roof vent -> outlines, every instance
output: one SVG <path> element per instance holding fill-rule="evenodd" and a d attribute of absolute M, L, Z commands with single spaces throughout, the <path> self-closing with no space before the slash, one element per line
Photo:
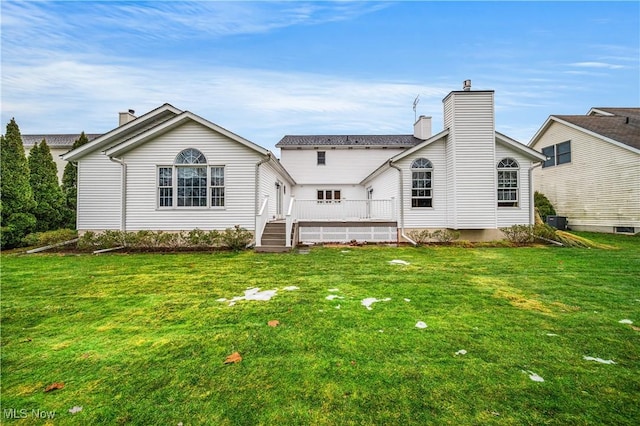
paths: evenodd
<path fill-rule="evenodd" d="M 463 82 L 463 90 L 466 91 L 470 91 L 471 89 L 471 81 L 472 80 L 468 79 Z"/>

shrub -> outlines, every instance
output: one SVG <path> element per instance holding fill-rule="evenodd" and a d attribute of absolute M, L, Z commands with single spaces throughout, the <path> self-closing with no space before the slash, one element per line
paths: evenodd
<path fill-rule="evenodd" d="M 23 240 L 23 244 L 26 246 L 39 246 L 41 247 L 69 241 L 77 238 L 77 231 L 69 229 L 61 229 L 52 231 L 34 233 L 28 234 Z"/>
<path fill-rule="evenodd" d="M 431 235 L 434 240 L 439 243 L 450 243 L 455 240 L 457 240 L 460 236 L 460 232 L 458 231 L 447 229 L 441 229 L 433 232 Z"/>
<path fill-rule="evenodd" d="M 543 221 L 546 221 L 547 216 L 552 216 L 557 214 L 553 206 L 549 200 L 545 195 L 541 193 L 536 191 L 534 194 L 534 205 L 537 210 Z"/>
<path fill-rule="evenodd" d="M 519 245 L 528 244 L 532 242 L 534 238 L 533 227 L 532 225 L 511 225 L 513 226 L 500 228 L 500 229 L 505 235 L 507 239 L 512 243 Z"/>
<path fill-rule="evenodd" d="M 423 245 L 429 243 L 431 239 L 431 233 L 427 230 L 413 230 L 408 232 L 408 236 L 419 245 Z"/>
<path fill-rule="evenodd" d="M 221 235 L 221 241 L 222 245 L 229 248 L 233 250 L 241 250 L 246 248 L 249 243 L 253 240 L 253 234 L 249 231 L 244 228 L 242 228 L 238 225 L 236 225 L 232 228 L 228 228 L 223 231 Z"/>

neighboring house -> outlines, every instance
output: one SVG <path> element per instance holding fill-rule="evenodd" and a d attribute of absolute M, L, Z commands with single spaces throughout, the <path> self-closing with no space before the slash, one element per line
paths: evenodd
<path fill-rule="evenodd" d="M 557 215 L 567 217 L 569 228 L 576 230 L 616 233 L 640 233 L 640 108 L 608 108 L 593 108 L 585 115 L 551 115 L 534 136 L 529 144 L 531 148 L 541 151 L 547 158 L 542 167 L 535 170 L 535 190 L 544 194 L 554 205 Z"/>
<path fill-rule="evenodd" d="M 411 241 L 407 234 L 412 229 L 460 229 L 463 239 L 482 240 L 502 238 L 500 227 L 533 223 L 533 194 L 530 177 L 531 168 L 545 159 L 542 154 L 495 131 L 494 91 L 470 91 L 470 84 L 462 91 L 452 91 L 444 100 L 444 130 L 432 136 L 430 117 L 419 117 L 412 135 L 376 135 L 286 136 L 276 145 L 281 151 L 281 162 L 269 151 L 190 112 L 166 104 L 95 139 L 90 143 L 64 155 L 64 160 L 76 162 L 78 167 L 78 227 L 80 231 L 113 229 L 178 231 L 196 229 L 222 229 L 238 225 L 255 232 L 256 246 L 280 245 L 289 247 L 299 242 L 348 242 L 352 240 L 372 242 Z"/>
<path fill-rule="evenodd" d="M 47 135 L 22 135 L 23 145 L 27 156 L 36 143 L 38 144 L 45 140 L 51 152 L 54 161 L 57 167 L 57 171 L 59 182 L 62 182 L 62 178 L 65 166 L 67 162 L 61 159 L 61 155 L 71 150 L 74 143 L 80 136 L 80 134 L 51 134 Z M 85 134 L 90 141 L 99 136 L 99 134 Z"/>

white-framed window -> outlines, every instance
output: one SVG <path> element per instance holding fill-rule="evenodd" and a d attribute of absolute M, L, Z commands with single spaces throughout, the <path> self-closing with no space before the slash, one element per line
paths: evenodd
<path fill-rule="evenodd" d="M 519 165 L 516 160 L 509 158 L 504 158 L 497 164 L 497 201 L 498 207 L 519 207 L 519 179 L 518 175 L 519 169 Z"/>
<path fill-rule="evenodd" d="M 193 148 L 189 148 L 180 152 L 176 157 L 172 166 L 158 166 L 158 207 L 162 208 L 169 207 L 224 207 L 225 199 L 224 166 L 208 166 L 206 158 L 202 152 Z"/>
<path fill-rule="evenodd" d="M 341 203 L 341 190 L 317 190 L 317 203 Z"/>
<path fill-rule="evenodd" d="M 210 168 L 211 182 L 211 207 L 224 207 L 225 203 L 225 190 L 224 167 L 222 166 L 214 166 Z"/>
<path fill-rule="evenodd" d="M 571 140 L 542 148 L 542 154 L 547 157 L 543 164 L 543 168 L 545 168 L 559 165 L 569 163 L 571 162 Z"/>
<path fill-rule="evenodd" d="M 424 158 L 418 158 L 411 163 L 412 182 L 411 205 L 416 208 L 431 208 L 433 204 L 432 180 L 433 166 L 429 160 Z"/>
<path fill-rule="evenodd" d="M 326 152 L 324 151 L 317 151 L 317 165 L 326 165 Z"/>

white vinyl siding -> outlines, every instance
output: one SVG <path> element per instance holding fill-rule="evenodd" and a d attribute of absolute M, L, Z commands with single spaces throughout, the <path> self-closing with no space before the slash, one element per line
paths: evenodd
<path fill-rule="evenodd" d="M 127 164 L 127 230 L 149 229 L 156 230 L 224 229 L 237 225 L 253 231 L 255 220 L 255 175 L 256 163 L 265 157 L 252 150 L 214 131 L 194 122 L 189 122 L 155 138 L 124 155 L 124 160 Z M 157 167 L 173 164 L 177 154 L 188 147 L 201 151 L 208 161 L 205 165 L 211 174 L 211 168 L 224 165 L 225 203 L 224 207 L 207 208 L 203 207 L 187 207 L 159 208 L 156 195 Z"/>
<path fill-rule="evenodd" d="M 498 227 L 506 227 L 517 224 L 529 224 L 531 219 L 531 213 L 530 209 L 531 203 L 530 197 L 531 197 L 529 177 L 529 170 L 534 164 L 531 159 L 514 150 L 506 144 L 496 143 L 496 163 L 505 158 L 511 158 L 517 162 L 519 166 L 518 173 L 518 207 L 497 208 L 497 223 Z M 497 171 L 496 174 L 496 183 L 497 181 Z"/>
<path fill-rule="evenodd" d="M 282 214 L 285 215 L 287 211 L 292 191 L 291 183 L 269 162 L 260 165 L 259 172 L 259 181 L 258 208 L 260 208 L 265 197 L 269 197 L 268 208 L 268 218 L 274 218 L 278 216 L 278 208 L 277 204 L 278 200 L 277 192 L 279 189 L 277 185 L 280 185 L 283 197 L 281 201 L 282 205 Z"/>
<path fill-rule="evenodd" d="M 449 213 L 448 227 L 459 229 L 489 229 L 496 228 L 497 224 L 495 181 L 495 140 L 493 92 L 485 91 L 453 92 L 445 99 L 445 125 L 449 125 L 449 138 L 447 148 L 448 171 L 447 190 L 450 202 L 448 207 Z"/>
<path fill-rule="evenodd" d="M 571 140 L 571 162 L 557 167 L 538 168 L 534 170 L 534 181 L 535 189 L 547 196 L 554 206 L 558 215 L 568 217 L 569 224 L 573 229 L 594 230 L 612 232 L 616 226 L 625 226 L 640 227 L 640 155 L 632 151 L 596 137 L 553 121 L 549 127 L 532 148 L 539 149 Z"/>
<path fill-rule="evenodd" d="M 77 230 L 114 230 L 121 229 L 121 205 L 122 199 L 121 184 L 122 166 L 112 161 L 98 151 L 85 156 L 78 164 L 78 185 Z M 154 189 L 151 194 L 156 194 Z"/>
<path fill-rule="evenodd" d="M 317 166 L 317 150 L 311 149 L 281 149 L 281 163 L 291 175 L 298 185 L 315 184 L 339 185 L 352 184 L 357 184 L 388 159 L 402 151 L 398 149 L 385 149 L 377 148 L 365 149 L 360 147 L 352 149 L 341 148 L 337 149 L 324 149 L 326 158 L 326 164 Z"/>
<path fill-rule="evenodd" d="M 402 169 L 404 203 L 403 207 L 404 213 L 404 224 L 405 228 L 442 228 L 447 227 L 447 186 L 446 177 L 447 165 L 445 155 L 445 150 L 446 144 L 444 140 L 440 140 L 430 144 L 422 149 L 415 152 L 399 161 L 396 165 Z M 431 163 L 433 168 L 431 173 L 432 185 L 431 189 L 432 197 L 432 205 L 430 208 L 412 207 L 412 163 L 419 158 L 427 158 Z"/>

